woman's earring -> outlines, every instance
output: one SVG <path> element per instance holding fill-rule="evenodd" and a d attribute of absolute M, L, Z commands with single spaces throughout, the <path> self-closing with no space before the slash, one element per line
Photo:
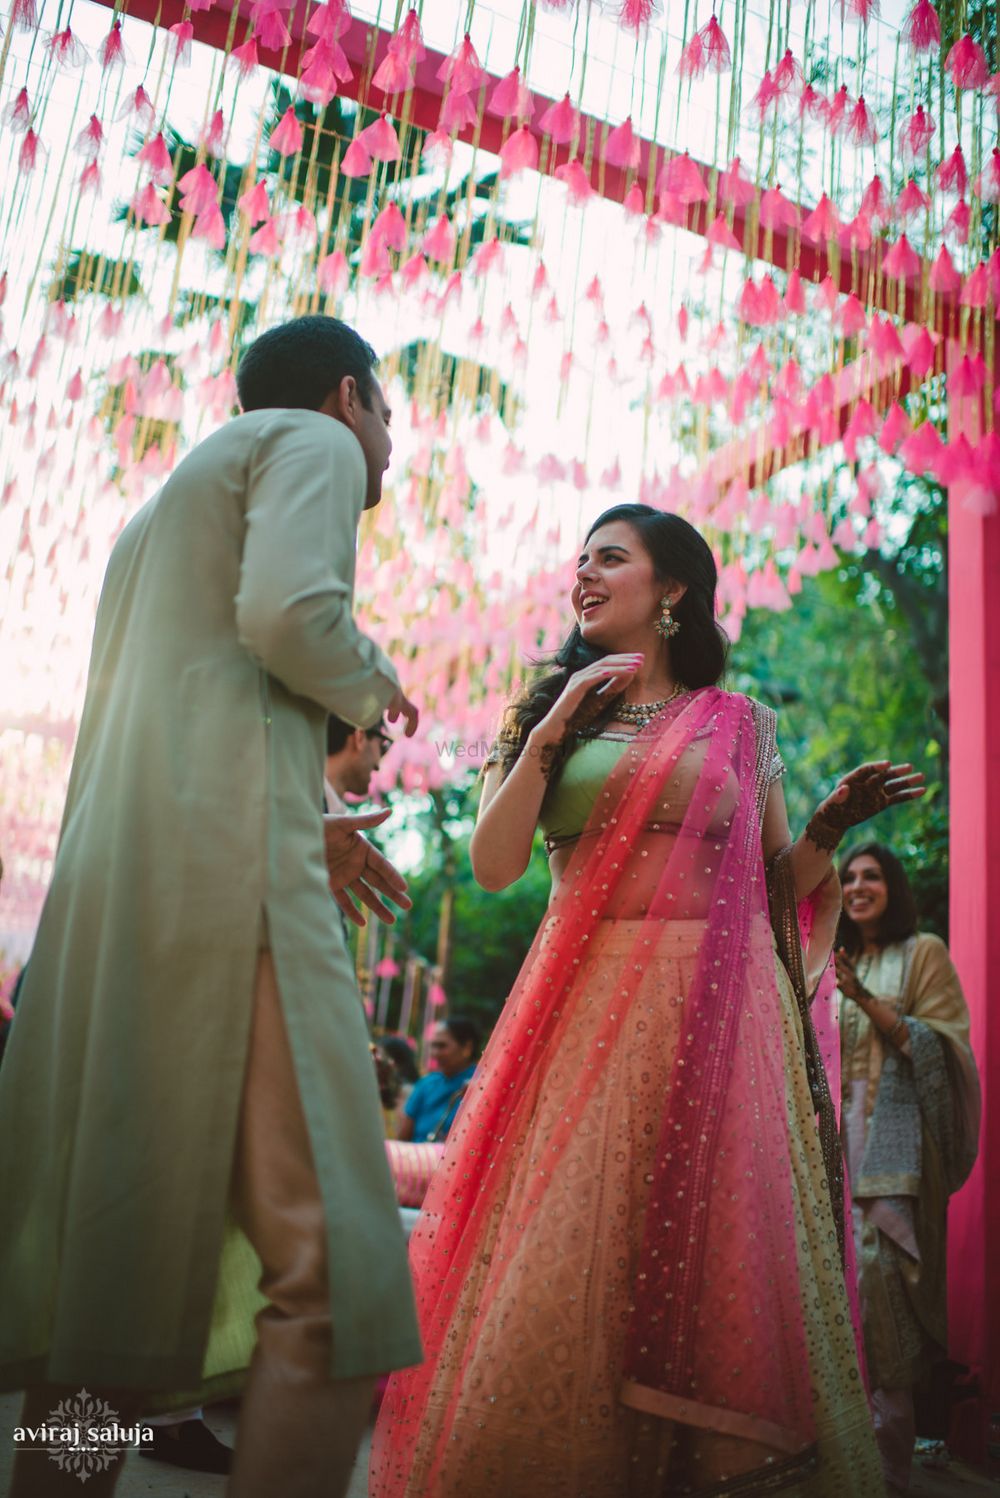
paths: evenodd
<path fill-rule="evenodd" d="M 672 599 L 665 595 L 661 600 L 661 614 L 654 627 L 661 638 L 668 639 L 677 635 L 681 628 L 680 622 L 673 617 L 671 610 Z"/>

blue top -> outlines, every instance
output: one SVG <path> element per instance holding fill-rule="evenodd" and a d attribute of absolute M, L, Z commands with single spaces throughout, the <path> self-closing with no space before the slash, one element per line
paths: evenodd
<path fill-rule="evenodd" d="M 457 1074 L 447 1077 L 440 1071 L 429 1072 L 415 1084 L 404 1106 L 404 1111 L 414 1122 L 414 1142 L 426 1142 L 433 1137 L 443 1141 L 453 1124 L 461 1099 L 461 1092 L 473 1077 L 476 1067 L 473 1062 Z"/>

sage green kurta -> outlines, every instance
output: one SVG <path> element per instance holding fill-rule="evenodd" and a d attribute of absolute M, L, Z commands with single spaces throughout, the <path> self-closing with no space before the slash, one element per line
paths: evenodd
<path fill-rule="evenodd" d="M 410 1364 L 421 1357 L 404 1246 L 384 1151 L 378 1097 L 360 1002 L 325 870 L 321 818 L 325 718 L 329 711 L 368 727 L 388 704 L 398 683 L 389 662 L 351 619 L 357 529 L 366 491 L 365 457 L 349 429 L 317 412 L 277 409 L 243 415 L 201 443 L 126 528 L 113 550 L 98 610 L 88 687 L 54 872 L 0 1078 L 0 1387 L 44 1381 L 168 1391 L 200 1389 L 217 1285 L 233 1300 L 234 1279 L 256 1265 L 247 1245 L 226 1231 L 226 1212 L 259 944 L 268 933 L 326 1213 L 335 1377 L 359 1376 Z"/>

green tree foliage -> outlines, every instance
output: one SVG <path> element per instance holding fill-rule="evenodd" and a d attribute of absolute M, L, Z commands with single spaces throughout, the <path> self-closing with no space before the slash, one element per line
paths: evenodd
<path fill-rule="evenodd" d="M 773 705 L 779 712 L 779 743 L 788 767 L 785 790 L 793 836 L 802 830 L 812 810 L 845 771 L 867 760 L 887 758 L 912 762 L 927 774 L 928 795 L 910 808 L 895 810 L 858 832 L 888 842 L 903 859 L 916 892 L 924 928 L 946 935 L 948 890 L 946 729 L 939 714 L 940 698 L 923 665 L 906 610 L 901 605 L 884 558 L 874 565 L 854 564 L 806 581 L 793 609 L 781 614 L 756 611 L 749 616 L 732 656 L 731 685 Z"/>

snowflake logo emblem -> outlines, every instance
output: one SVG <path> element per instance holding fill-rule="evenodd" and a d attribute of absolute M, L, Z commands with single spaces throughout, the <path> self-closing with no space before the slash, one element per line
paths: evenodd
<path fill-rule="evenodd" d="M 104 1401 L 89 1394 L 86 1389 L 80 1389 L 77 1394 L 64 1399 L 49 1413 L 48 1422 L 50 1428 L 59 1427 L 63 1439 L 47 1444 L 48 1455 L 59 1468 L 76 1476 L 85 1484 L 92 1476 L 104 1471 L 114 1463 L 118 1454 L 118 1447 L 92 1438 L 95 1430 L 117 1425 L 120 1415 Z"/>

